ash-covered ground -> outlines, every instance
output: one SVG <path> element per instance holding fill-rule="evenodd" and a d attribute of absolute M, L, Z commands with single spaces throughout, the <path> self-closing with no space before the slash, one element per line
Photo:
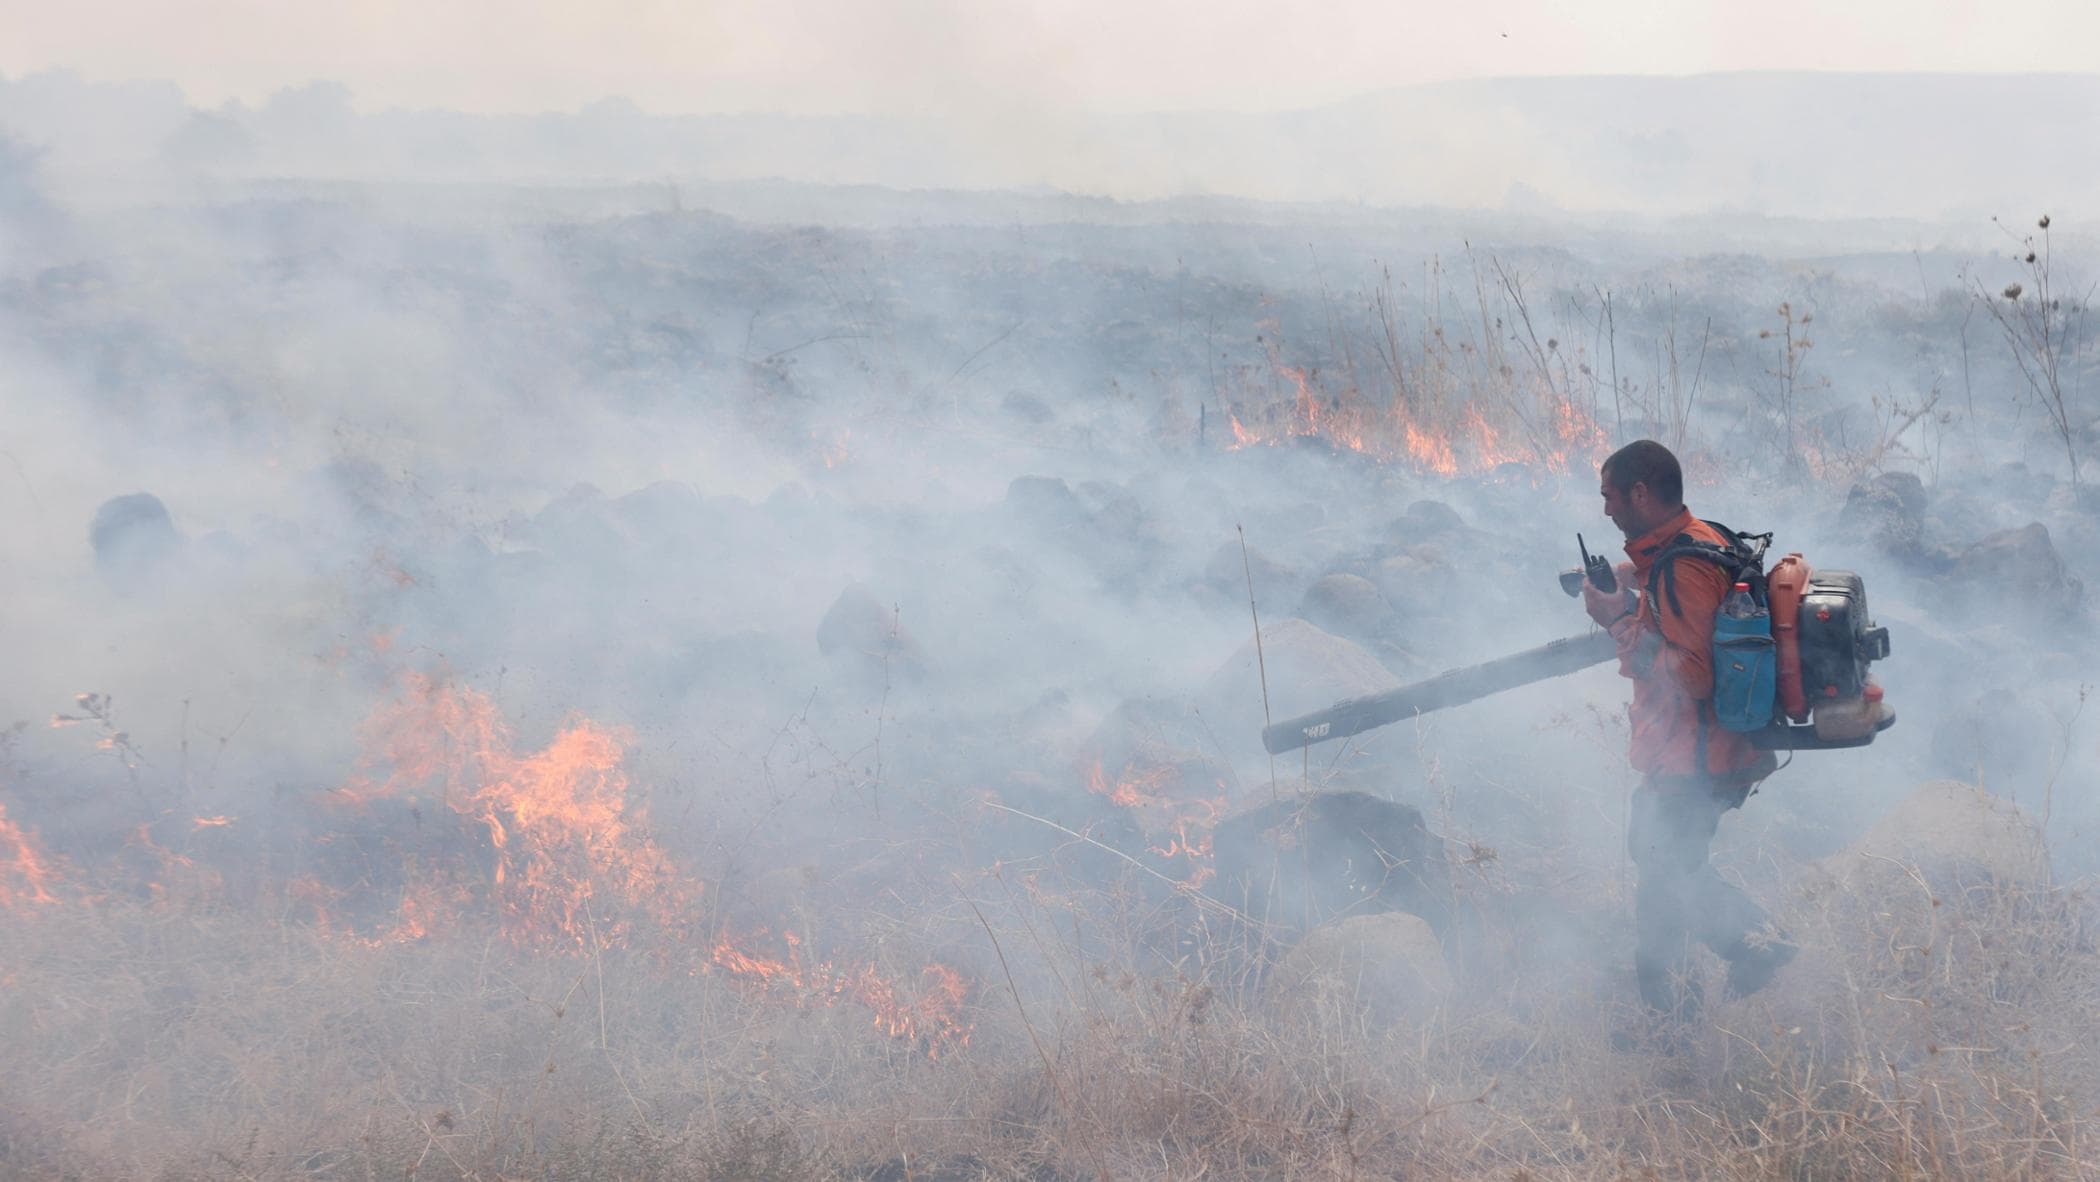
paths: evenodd
<path fill-rule="evenodd" d="M 2090 693 L 2097 526 L 2090 344 L 2060 352 L 2067 416 L 2052 419 L 2003 331 L 2007 286 L 2034 268 L 2004 248 L 1907 249 L 1921 227 L 1715 231 L 1503 225 L 1494 215 L 1131 205 L 1100 217 L 1044 199 L 799 190 L 795 207 L 843 210 L 830 226 L 769 219 L 762 186 L 716 192 L 734 217 L 657 190 L 251 184 L 166 187 L 127 201 L 12 154 L 0 271 L 4 648 L 0 804 L 0 1029 L 18 1067 L 0 1089 L 0 1165 L 24 1177 L 1172 1177 L 1789 1175 L 1826 1168 L 2078 1175 L 2100 1086 L 2084 1037 L 2100 988 L 2087 903 L 2100 750 Z M 1895 651 L 1876 671 L 1902 721 L 1867 750 L 1798 755 L 1724 825 L 1716 859 L 1801 935 L 1808 950 L 1767 994 L 1722 1005 L 1691 1046 L 1609 1049 L 1633 1006 L 1623 681 L 1609 665 L 1282 758 L 1262 753 L 1262 723 L 1588 629 L 1554 574 L 1618 543 L 1599 508 L 1595 461 L 1643 435 L 1685 455 L 1693 510 L 1861 574 Z M 2046 243 L 2061 274 L 2096 256 L 2059 227 Z"/>

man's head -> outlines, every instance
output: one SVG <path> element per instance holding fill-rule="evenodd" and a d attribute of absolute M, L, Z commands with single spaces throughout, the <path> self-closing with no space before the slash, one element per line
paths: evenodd
<path fill-rule="evenodd" d="M 1683 508 L 1682 491 L 1683 487 L 1682 470 L 1676 457 L 1662 444 L 1644 438 L 1615 451 L 1600 467 L 1600 487 L 1606 513 L 1628 539 L 1639 537 L 1673 517 Z"/>

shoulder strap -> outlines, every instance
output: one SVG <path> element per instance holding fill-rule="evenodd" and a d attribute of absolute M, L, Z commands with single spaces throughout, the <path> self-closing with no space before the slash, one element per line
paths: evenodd
<path fill-rule="evenodd" d="M 1685 557 L 1695 557 L 1718 565 L 1732 582 L 1749 579 L 1758 602 L 1763 602 L 1762 555 L 1773 537 L 1770 533 L 1754 535 L 1742 534 L 1719 522 L 1701 519 L 1702 523 L 1717 532 L 1725 541 L 1716 543 L 1693 538 L 1689 533 L 1679 533 L 1656 557 L 1649 571 L 1648 595 L 1651 603 L 1656 602 L 1658 583 L 1667 595 L 1671 611 L 1679 616 L 1682 612 L 1676 589 L 1676 560 Z"/>
<path fill-rule="evenodd" d="M 1657 603 L 1658 585 L 1666 593 L 1672 614 L 1683 615 L 1676 588 L 1676 564 L 1678 559 L 1689 557 L 1711 562 L 1720 567 L 1733 581 L 1739 577 L 1748 561 L 1735 546 L 1725 546 L 1696 539 L 1687 534 L 1679 534 L 1655 558 L 1649 572 L 1647 594 L 1651 603 Z"/>

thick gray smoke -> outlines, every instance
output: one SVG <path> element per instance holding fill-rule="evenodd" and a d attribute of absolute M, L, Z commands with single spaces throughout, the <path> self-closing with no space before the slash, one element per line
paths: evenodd
<path fill-rule="evenodd" d="M 1223 956 L 1197 949 L 1212 832 L 1311 788 L 1406 805 L 1447 955 L 1469 990 L 1536 1014 L 1624 994 L 1625 683 L 1607 666 L 1273 761 L 1257 740 L 1263 722 L 1587 629 L 1553 576 L 1575 562 L 1574 533 L 1615 551 L 1593 466 L 1617 442 L 1656 436 L 1685 456 L 1693 510 L 1863 575 L 1895 653 L 1878 671 L 1902 722 L 1868 750 L 1796 757 L 1725 829 L 1718 859 L 1769 898 L 1930 779 L 1975 781 L 2039 819 L 2064 879 L 2092 873 L 2100 726 L 2090 710 L 2100 440 L 2089 339 L 2060 352 L 2061 430 L 2007 346 L 2037 265 L 1986 221 L 1872 227 L 1711 218 L 1682 226 L 1194 201 L 1117 204 L 1035 193 L 919 193 L 768 182 L 638 185 L 573 179 L 678 171 L 668 131 L 609 110 L 504 128 L 440 115 L 358 118 L 325 86 L 254 111 L 165 113 L 167 94 L 99 90 L 61 108 L 51 78 L 0 84 L 0 112 L 31 129 L 0 145 L 0 707 L 0 804 L 71 892 L 53 908 L 190 907 L 182 923 L 272 915 L 301 939 L 391 940 L 416 869 L 446 852 L 427 804 L 357 812 L 403 754 L 375 723 L 426 679 L 484 696 L 529 756 L 584 720 L 620 735 L 629 819 L 692 882 L 703 951 L 730 932 L 796 933 L 836 963 L 955 964 L 968 977 L 979 1064 L 1034 1062 L 1012 1013 L 1078 1031 L 1112 976 L 1066 978 L 1074 963 L 1204 982 Z M 0 1014 L 6 1040 L 65 1070 L 20 1142 L 107 1115 L 118 1058 L 73 1053 L 29 1000 Z M 513 1085 L 502 1068 L 417 1064 L 405 1083 L 359 1059 L 350 1089 L 448 1129 L 473 1087 Z M 714 1046 L 666 985 L 607 1018 L 602 962 L 593 1051 L 618 1072 L 617 1039 Z M 188 1110 L 154 1091 L 156 1111 L 68 1149 L 150 1176 L 149 1136 Z M 2074 318 L 2100 253 L 2060 225 L 2041 244 Z M 228 1067 L 188 1155 L 234 1147 L 252 1118 Z M 538 966 L 503 1004 L 561 1015 L 580 969 Z M 659 1123 L 706 1087 L 663 1074 L 627 1094 Z M 465 149 L 528 150 L 565 183 L 515 183 Z M 205 1007 L 187 977 L 140 989 L 132 1017 Z M 1310 871 L 1272 885 L 1278 913 L 1337 907 Z M 172 889 L 159 855 L 213 868 L 194 896 Z M 41 953 L 0 963 L 46 989 L 65 974 Z M 300 1137 L 343 1140 L 338 1127 L 263 1137 L 284 1173 Z M 842 974 L 802 989 L 876 1005 Z M 312 880 L 340 904 L 332 921 L 291 885 Z M 1027 926 L 1050 895 L 1063 928 Z M 26 896 L 18 862 L 0 900 Z"/>

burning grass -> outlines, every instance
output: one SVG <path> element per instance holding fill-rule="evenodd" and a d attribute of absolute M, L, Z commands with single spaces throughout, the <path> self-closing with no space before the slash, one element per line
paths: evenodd
<path fill-rule="evenodd" d="M 1549 384 L 1534 387 L 1505 377 L 1494 385 L 1498 398 L 1443 397 L 1399 386 L 1381 396 L 1351 381 L 1330 388 L 1318 372 L 1292 366 L 1277 367 L 1290 386 L 1282 397 L 1247 396 L 1229 417 L 1230 447 L 1272 446 L 1300 439 L 1315 440 L 1385 462 L 1403 463 L 1420 472 L 1447 477 L 1490 470 L 1504 464 L 1535 466 L 1543 471 L 1564 472 L 1592 465 L 1609 452 L 1608 436 L 1589 411 Z"/>
<path fill-rule="evenodd" d="M 1817 971 L 1770 998 L 1730 1004 L 1681 1053 L 1612 1051 L 1613 1016 L 1586 987 L 1521 966 L 1417 1024 L 1374 1024 L 1343 993 L 1312 1005 L 1242 993 L 1221 967 L 1158 974 L 1048 938 L 1054 917 L 1039 910 L 994 910 L 1000 943 L 1039 968 L 970 1001 L 977 1039 L 936 1060 L 837 1009 L 796 1009 L 721 974 L 664 975 L 653 956 L 603 949 L 578 962 L 457 938 L 370 948 L 244 911 L 185 916 L 128 903 L 9 919 L 10 977 L 0 1014 L 16 1062 L 0 1093 L 0 1151 L 13 1178 L 654 1178 L 1721 1177 L 2075 1177 L 2089 1170 L 2096 1073 L 2079 1047 L 2100 1002 L 2100 980 L 2081 903 L 2060 892 L 2003 891 L 1975 898 L 1924 975 L 1901 950 L 1833 946 L 1850 932 L 1811 918 Z M 2020 946 L 2021 958 L 1975 959 L 1964 950 L 1985 935 Z"/>
<path fill-rule="evenodd" d="M 1612 1007 L 1631 990 L 1604 966 L 1521 938 L 1526 908 L 1604 927 L 1622 918 L 1603 868 L 1571 864 L 1540 876 L 1565 888 L 1521 901 L 1475 866 L 1454 991 L 1439 1005 L 1367 1005 L 1378 981 L 1293 991 L 1264 982 L 1246 930 L 1193 903 L 1220 805 L 1203 776 L 1137 764 L 1087 768 L 1074 785 L 1162 836 L 1129 856 L 1121 885 L 1050 860 L 959 875 L 909 909 L 880 912 L 847 882 L 806 882 L 802 919 L 763 932 L 721 906 L 719 885 L 659 843 L 621 731 L 572 717 L 541 744 L 523 743 L 489 697 L 447 678 L 411 676 L 365 726 L 358 772 L 320 801 L 299 876 L 239 866 L 240 817 L 183 812 L 148 822 L 108 861 L 61 864 L 26 827 L 0 827 L 0 1025 L 14 1065 L 0 1087 L 0 1167 L 23 1178 L 1216 1178 L 1972 1175 L 2076 1176 L 2088 1163 L 2087 1128 L 2100 1088 L 2081 1041 L 2100 1007 L 2091 907 L 2073 893 L 1984 882 L 1932 887 L 1899 873 L 1880 894 L 1803 893 L 1789 918 L 1809 950 L 1771 995 L 1725 1006 L 1682 1047 L 1612 1050 L 1636 1017 Z"/>
<path fill-rule="evenodd" d="M 10 1177 L 186 1179 L 810 1178 L 2077 1177 L 2091 1171 L 2100 1074 L 2082 1040 L 2100 1014 L 2095 908 L 2077 891 L 1893 870 L 1872 889 L 1794 891 L 1784 912 L 1805 953 L 1766 995 L 1715 1005 L 1711 1021 L 1674 1046 L 1617 1005 L 1632 989 L 1615 969 L 1518 937 L 1531 911 L 1607 928 L 1622 918 L 1602 868 L 1564 865 L 1556 893 L 1525 898 L 1480 866 L 1467 871 L 1472 956 L 1451 956 L 1458 987 L 1444 1003 L 1395 1021 L 1364 1000 L 1374 980 L 1298 994 L 1263 986 L 1240 931 L 1211 912 L 1038 866 L 1018 891 L 1012 868 L 954 881 L 948 912 L 884 918 L 844 891 L 810 883 L 832 952 L 819 956 L 803 936 L 729 940 L 701 891 L 622 894 L 636 851 L 670 883 L 685 875 L 647 836 L 613 760 L 574 721 L 543 749 L 524 752 L 476 703 L 419 683 L 400 699 L 415 720 L 452 719 L 471 751 L 377 744 L 483 840 L 482 856 L 417 881 L 449 881 L 447 920 L 383 939 L 322 925 L 290 885 L 236 901 L 208 884 L 156 894 L 59 890 L 0 915 L 0 1023 L 13 1065 L 0 1086 L 0 1165 Z M 598 802 L 582 832 L 555 837 L 529 820 L 546 800 Z M 552 883 L 583 889 L 603 916 L 570 930 L 583 908 L 532 908 Z M 984 954 L 948 965 L 959 910 Z M 381 790 L 349 815 L 408 788 L 374 766 L 365 783 Z M 564 862 L 580 850 L 604 860 L 609 884 Z M 550 795 L 555 764 L 586 773 Z M 655 897 L 693 907 L 700 918 L 652 908 Z"/>

